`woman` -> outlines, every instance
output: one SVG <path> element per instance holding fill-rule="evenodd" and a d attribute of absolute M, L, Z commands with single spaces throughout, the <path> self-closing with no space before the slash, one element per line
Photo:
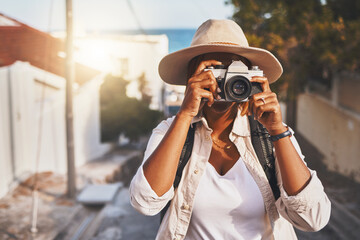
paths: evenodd
<path fill-rule="evenodd" d="M 307 168 L 304 158 L 294 137 L 292 130 L 282 123 L 281 113 L 277 97 L 270 89 L 269 84 L 277 80 L 282 73 L 282 66 L 271 53 L 265 50 L 248 46 L 244 33 L 236 23 L 230 20 L 208 20 L 200 26 L 195 34 L 190 47 L 165 56 L 159 64 L 159 73 L 164 81 L 171 84 L 181 84 L 187 86 L 182 106 L 176 116 L 163 122 L 154 130 L 147 147 L 143 163 L 134 177 L 130 187 L 131 203 L 137 210 L 146 215 L 156 215 L 171 199 L 171 204 L 165 215 L 158 232 L 157 239 L 296 239 L 293 226 L 305 231 L 317 231 L 326 225 L 330 216 L 330 203 L 315 172 Z M 218 101 L 220 91 L 212 71 L 203 71 L 208 67 L 222 64 L 228 67 L 233 60 L 240 60 L 249 67 L 256 65 L 264 72 L 265 76 L 255 76 L 250 81 L 260 83 L 263 91 L 252 96 L 249 102 L 242 103 Z M 281 195 L 276 201 L 252 145 L 247 115 L 253 115 L 268 131 L 276 139 L 273 143 L 276 157 L 276 171 Z M 195 138 L 191 157 L 184 169 L 182 177 L 177 189 L 172 188 L 180 156 L 190 125 L 196 125 Z"/>

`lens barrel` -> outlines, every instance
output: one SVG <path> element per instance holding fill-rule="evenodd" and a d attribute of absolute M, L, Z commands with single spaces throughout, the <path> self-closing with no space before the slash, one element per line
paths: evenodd
<path fill-rule="evenodd" d="M 249 96 L 251 92 L 251 83 L 246 77 L 239 75 L 231 77 L 226 83 L 225 86 L 226 95 L 227 95 L 229 99 L 227 100 L 237 101 L 241 101 L 249 97 Z"/>

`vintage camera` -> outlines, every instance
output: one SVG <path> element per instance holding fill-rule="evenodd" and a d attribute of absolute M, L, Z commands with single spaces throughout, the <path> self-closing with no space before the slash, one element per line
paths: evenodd
<path fill-rule="evenodd" d="M 233 61 L 227 69 L 222 65 L 211 66 L 205 69 L 205 71 L 212 71 L 217 81 L 218 85 L 221 90 L 219 94 L 221 98 L 220 100 L 214 100 L 217 101 L 240 102 L 248 101 L 251 96 L 257 93 L 262 92 L 262 88 L 260 83 L 254 82 L 250 82 L 250 79 L 254 76 L 263 76 L 263 71 L 258 68 L 258 66 L 254 66 L 249 70 L 247 66 L 241 61 Z"/>

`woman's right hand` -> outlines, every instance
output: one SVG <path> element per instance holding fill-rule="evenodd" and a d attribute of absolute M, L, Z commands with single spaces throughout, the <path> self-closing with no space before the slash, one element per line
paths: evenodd
<path fill-rule="evenodd" d="M 214 103 L 214 98 L 220 99 L 217 91 L 218 85 L 212 71 L 204 71 L 204 69 L 208 67 L 222 64 L 221 62 L 214 60 L 207 60 L 201 62 L 192 76 L 188 81 L 183 102 L 180 109 L 179 114 L 183 114 L 191 118 L 191 119 L 197 115 L 200 108 L 201 102 L 203 98 L 208 100 L 207 103 L 209 107 Z"/>
<path fill-rule="evenodd" d="M 189 79 L 186 90 L 184 100 L 179 112 L 159 144 L 157 146 L 148 158 L 143 165 L 143 169 L 144 175 L 152 189 L 153 189 L 158 196 L 163 196 L 172 186 L 175 178 L 181 152 L 186 139 L 189 126 L 193 117 L 198 113 L 202 98 L 207 98 L 210 106 L 214 101 L 214 96 L 217 97 L 217 83 L 215 78 L 211 71 L 203 71 L 206 67 L 221 64 L 220 62 L 213 60 L 208 60 L 200 63 L 192 77 Z"/>

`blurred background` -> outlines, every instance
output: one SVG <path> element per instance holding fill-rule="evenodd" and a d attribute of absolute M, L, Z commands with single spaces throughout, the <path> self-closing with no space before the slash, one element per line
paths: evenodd
<path fill-rule="evenodd" d="M 184 87 L 168 85 L 162 82 L 157 72 L 159 60 L 167 54 L 189 46 L 197 27 L 208 19 L 233 19 L 242 27 L 251 46 L 265 48 L 274 54 L 284 66 L 284 73 L 278 82 L 270 86 L 280 99 L 284 122 L 294 129 L 309 166 L 317 171 L 333 204 L 333 211 L 329 225 L 316 234 L 297 231 L 299 239 L 356 239 L 356 231 L 360 224 L 360 0 L 308 0 L 296 1 L 274 0 L 186 0 L 182 1 L 144 0 L 0 0 L 0 239 L 154 239 L 159 221 L 157 217 L 144 217 L 132 210 L 128 200 L 128 184 L 142 160 L 142 155 L 151 131 L 160 121 L 177 113 L 184 95 Z M 95 185 L 104 188 L 92 190 Z M 98 200 L 98 196 L 109 196 Z"/>

